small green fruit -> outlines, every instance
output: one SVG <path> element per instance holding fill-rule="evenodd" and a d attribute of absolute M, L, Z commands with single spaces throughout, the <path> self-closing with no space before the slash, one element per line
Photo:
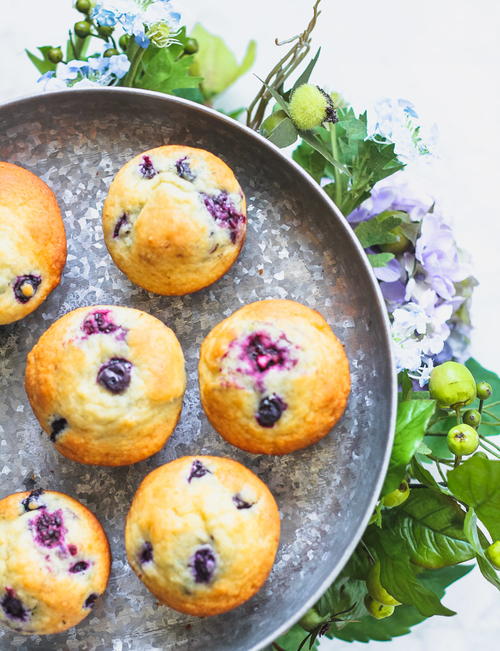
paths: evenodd
<path fill-rule="evenodd" d="M 382 501 L 383 505 L 390 508 L 398 506 L 407 500 L 409 496 L 410 492 L 410 487 L 406 481 L 402 481 L 399 487 L 393 491 L 384 496 L 381 501 Z"/>
<path fill-rule="evenodd" d="M 75 4 L 75 8 L 81 13 L 86 14 L 88 14 L 92 6 L 90 0 L 77 0 Z"/>
<path fill-rule="evenodd" d="M 337 118 L 331 97 L 317 86 L 310 84 L 303 84 L 296 89 L 292 94 L 289 106 L 290 113 L 292 120 L 299 130 L 310 130 L 318 126 L 327 121 L 336 122 Z"/>
<path fill-rule="evenodd" d="M 476 451 L 479 443 L 479 436 L 476 430 L 465 423 L 452 427 L 447 434 L 447 441 L 450 451 L 457 456 L 469 455 Z"/>
<path fill-rule="evenodd" d="M 57 64 L 63 60 L 63 53 L 61 48 L 59 47 L 51 47 L 47 52 L 47 56 L 49 60 L 53 63 Z"/>
<path fill-rule="evenodd" d="M 189 55 L 194 54 L 199 51 L 199 45 L 197 40 L 193 38 L 187 38 L 185 43 L 184 46 L 184 53 Z"/>
<path fill-rule="evenodd" d="M 486 554 L 488 558 L 495 568 L 500 570 L 500 540 L 497 540 L 490 545 L 486 550 Z"/>
<path fill-rule="evenodd" d="M 448 361 L 434 368 L 431 373 L 430 377 L 429 390 L 432 398 L 436 400 L 440 407 L 446 407 L 463 406 L 468 404 L 474 400 L 476 396 L 476 385 L 473 377 L 470 371 L 464 365 L 452 361 Z"/>
<path fill-rule="evenodd" d="M 82 20 L 84 21 L 79 21 L 74 24 L 74 30 L 75 34 L 81 38 L 85 38 L 90 34 L 91 30 L 91 25 L 88 21 Z"/>
<path fill-rule="evenodd" d="M 111 57 L 119 54 L 118 50 L 114 48 L 108 48 L 104 53 L 103 57 Z"/>
<path fill-rule="evenodd" d="M 380 562 L 377 561 L 371 568 L 366 581 L 369 595 L 375 600 L 387 606 L 395 606 L 400 605 L 400 602 L 395 599 L 382 585 L 380 579 Z"/>
<path fill-rule="evenodd" d="M 477 397 L 481 400 L 486 400 L 491 397 L 493 391 L 491 385 L 484 381 L 482 381 L 477 384 L 476 388 L 477 392 Z"/>
<path fill-rule="evenodd" d="M 325 622 L 329 618 L 322 616 L 320 616 L 316 609 L 312 607 L 305 613 L 299 621 L 299 625 L 307 631 L 313 631 Z"/>
<path fill-rule="evenodd" d="M 130 36 L 127 34 L 122 34 L 119 39 L 119 44 L 120 48 L 124 51 L 126 51 L 128 47 L 130 39 Z"/>
<path fill-rule="evenodd" d="M 463 422 L 472 427 L 477 429 L 481 422 L 481 415 L 478 410 L 472 409 L 468 409 L 463 415 Z"/>
<path fill-rule="evenodd" d="M 399 254 L 405 252 L 411 246 L 411 242 L 405 235 L 400 225 L 398 225 L 391 232 L 397 239 L 393 242 L 380 245 L 380 249 L 384 252 Z"/>
<path fill-rule="evenodd" d="M 97 25 L 97 30 L 100 36 L 105 37 L 107 37 L 111 35 L 114 31 L 114 27 L 113 26 L 101 25 Z"/>
<path fill-rule="evenodd" d="M 374 618 L 379 619 L 387 618 L 393 614 L 395 606 L 391 605 L 386 605 L 374 599 L 368 594 L 365 598 L 365 605 L 368 611 Z"/>

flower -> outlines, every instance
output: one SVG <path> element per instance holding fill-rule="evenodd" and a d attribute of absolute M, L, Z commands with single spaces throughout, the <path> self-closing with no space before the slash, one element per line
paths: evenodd
<path fill-rule="evenodd" d="M 122 54 L 109 57 L 100 56 L 90 57 L 87 61 L 73 60 L 67 63 L 59 62 L 55 71 L 51 71 L 41 76 L 38 81 L 42 86 L 44 91 L 57 90 L 68 88 L 82 88 L 99 87 L 112 85 L 129 71 L 130 63 L 126 55 Z"/>

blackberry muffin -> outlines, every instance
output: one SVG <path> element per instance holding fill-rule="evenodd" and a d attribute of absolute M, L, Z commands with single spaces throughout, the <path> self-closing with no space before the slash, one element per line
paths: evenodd
<path fill-rule="evenodd" d="M 246 205 L 244 195 L 232 171 L 221 159 L 206 150 L 174 145 L 166 145 L 145 152 L 135 157 L 121 168 L 112 182 L 103 208 L 103 228 L 106 245 L 116 265 L 136 284 L 152 292 L 165 295 L 180 295 L 196 291 L 211 284 L 220 278 L 235 261 L 245 240 L 246 228 Z"/>
<path fill-rule="evenodd" d="M 76 625 L 89 614 L 99 596 L 103 593 L 107 585 L 110 569 L 110 553 L 107 538 L 100 524 L 93 514 L 79 502 L 62 493 L 38 489 L 34 491 L 11 494 L 0 501 L 0 622 L 20 633 L 41 635 L 57 633 Z"/>
<path fill-rule="evenodd" d="M 191 456 L 178 459 L 156 469 L 145 478 L 136 492 L 126 521 L 125 536 L 126 551 L 130 565 L 149 590 L 162 602 L 179 611 L 198 616 L 215 615 L 232 609 L 246 601 L 260 589 L 272 568 L 279 541 L 280 520 L 276 502 L 266 485 L 247 468 L 230 459 L 208 456 Z"/>
<path fill-rule="evenodd" d="M 174 429 L 180 414 L 186 382 L 182 349 L 173 331 L 155 317 L 135 309 L 117 306 L 95 306 L 76 309 L 56 321 L 42 336 L 28 355 L 25 382 L 26 389 L 33 411 L 59 452 L 69 458 L 82 463 L 114 466 L 131 464 L 147 458 L 162 448 Z"/>
<path fill-rule="evenodd" d="M 21 319 L 36 309 L 59 283 L 66 258 L 66 236 L 60 211 L 55 196 L 48 186 L 38 177 L 24 168 L 5 162 L 0 162 L 0 325 L 8 324 Z"/>
<path fill-rule="evenodd" d="M 246 305 L 218 324 L 207 336 L 201 346 L 199 368 L 199 380 L 202 405 L 212 425 L 229 443 L 253 453 L 283 454 L 311 445 L 326 435 L 343 414 L 350 389 L 350 378 L 348 362 L 343 347 L 323 317 L 317 312 L 296 302 L 287 300 L 266 300 Z"/>

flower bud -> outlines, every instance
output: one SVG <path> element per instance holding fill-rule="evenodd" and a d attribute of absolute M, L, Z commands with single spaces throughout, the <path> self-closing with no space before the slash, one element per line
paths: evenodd
<path fill-rule="evenodd" d="M 479 443 L 479 436 L 476 430 L 470 426 L 464 423 L 455 426 L 450 429 L 447 435 L 447 441 L 450 451 L 457 456 L 469 455 L 476 451 Z"/>
<path fill-rule="evenodd" d="M 431 397 L 437 401 L 440 407 L 450 407 L 467 405 L 475 399 L 476 395 L 476 384 L 474 378 L 469 370 L 464 365 L 452 361 L 448 361 L 434 368 L 431 373 L 430 378 L 429 389 Z"/>
<path fill-rule="evenodd" d="M 300 130 L 310 130 L 326 122 L 336 123 L 338 120 L 331 96 L 318 87 L 311 84 L 303 84 L 296 89 L 293 93 L 290 101 L 289 108 L 291 117 L 296 126 Z"/>

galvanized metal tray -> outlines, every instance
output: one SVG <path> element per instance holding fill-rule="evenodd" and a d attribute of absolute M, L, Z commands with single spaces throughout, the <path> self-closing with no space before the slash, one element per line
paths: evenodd
<path fill-rule="evenodd" d="M 0 648 L 63 650 L 258 650 L 289 628 L 332 582 L 356 545 L 377 498 L 390 451 L 395 407 L 395 387 L 386 313 L 381 296 L 361 248 L 338 210 L 307 174 L 259 135 L 214 111 L 189 102 L 151 92 L 123 89 L 52 92 L 11 102 L 0 107 L 0 159 L 19 164 L 35 172 L 53 188 L 60 202 L 68 235 L 68 259 L 62 283 L 36 312 L 16 324 L 0 327 L 0 497 L 34 485 L 70 493 L 97 514 L 109 537 L 114 558 L 109 589 L 89 617 L 69 632 L 47 637 L 26 637 L 1 629 Z M 98 303 L 122 304 L 145 310 L 165 321 L 177 333 L 186 354 L 188 385 L 180 424 L 163 450 L 150 459 L 129 467 L 107 468 L 79 465 L 59 455 L 41 431 L 30 409 L 23 387 L 25 356 L 41 334 L 54 320 L 73 308 Z M 181 455 L 206 453 L 227 456 L 244 463 L 268 483 L 278 502 L 282 517 L 281 545 L 272 574 L 258 595 L 231 613 L 205 619 L 185 616 L 158 604 L 126 565 L 123 541 L 124 518 L 139 482 L 150 470 Z M 295 299 L 322 312 L 346 347 L 352 374 L 352 391 L 345 417 L 324 440 L 307 449 L 281 457 L 247 454 L 227 444 L 209 425 L 199 403 L 197 380 L 198 351 L 202 339 L 217 322 L 245 303 L 270 297 Z M 237 264 L 216 284 L 195 294 L 174 298 L 152 295 L 131 284 L 114 265 L 104 245 L 100 219 L 101 207 L 114 174 L 132 155 L 167 142 L 203 147 L 222 157 L 233 168 L 247 196 L 249 217 L 248 239 Z"/>

